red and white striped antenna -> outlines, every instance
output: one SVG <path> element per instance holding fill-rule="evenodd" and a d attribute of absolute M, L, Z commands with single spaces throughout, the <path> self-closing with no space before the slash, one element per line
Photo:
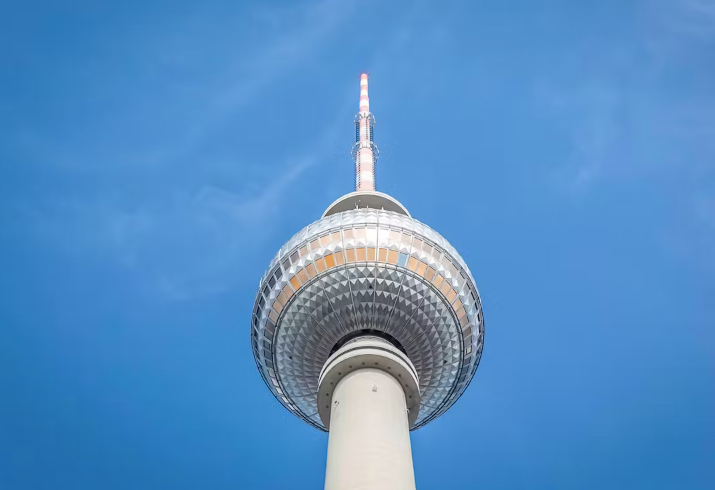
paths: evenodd
<path fill-rule="evenodd" d="M 356 173 L 356 191 L 368 191 L 375 190 L 375 164 L 379 155 L 378 149 L 373 140 L 374 122 L 374 117 L 370 112 L 369 107 L 368 84 L 368 74 L 362 73 L 360 79 L 360 95 L 359 112 L 356 116 L 355 120 L 356 130 L 356 142 L 353 148 L 353 156 L 355 161 Z"/>

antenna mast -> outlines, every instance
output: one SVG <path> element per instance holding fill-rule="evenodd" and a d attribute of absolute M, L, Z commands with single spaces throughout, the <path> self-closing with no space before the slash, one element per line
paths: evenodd
<path fill-rule="evenodd" d="M 356 169 L 356 191 L 366 191 L 375 190 L 375 164 L 379 155 L 378 149 L 373 140 L 374 133 L 374 117 L 369 109 L 368 84 L 368 74 L 362 73 L 360 80 L 360 96 L 359 113 L 355 116 L 356 138 L 356 142 L 352 151 Z"/>

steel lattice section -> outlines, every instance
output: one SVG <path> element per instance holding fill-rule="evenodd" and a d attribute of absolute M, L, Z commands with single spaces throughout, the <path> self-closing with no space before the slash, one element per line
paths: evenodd
<path fill-rule="evenodd" d="M 454 248 L 438 233 L 414 219 L 394 212 L 369 209 L 356 209 L 326 217 L 304 228 L 282 247 L 262 279 L 255 304 L 252 322 L 252 346 L 258 368 L 269 389 L 286 408 L 315 427 L 325 430 L 317 413 L 317 384 L 320 371 L 334 345 L 346 335 L 361 329 L 379 330 L 397 339 L 404 348 L 418 373 L 422 398 L 419 416 L 412 429 L 419 428 L 443 413 L 454 403 L 470 382 L 479 364 L 484 338 L 484 324 L 479 295 L 469 270 Z"/>

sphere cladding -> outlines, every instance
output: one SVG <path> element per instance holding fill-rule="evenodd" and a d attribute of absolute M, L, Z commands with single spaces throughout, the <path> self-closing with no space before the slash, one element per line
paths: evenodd
<path fill-rule="evenodd" d="M 438 233 L 413 218 L 390 211 L 367 209 L 355 209 L 325 217 L 307 226 L 287 242 L 276 255 L 261 281 L 253 312 L 251 338 L 254 356 L 261 375 L 274 396 L 292 413 L 317 428 L 326 430 L 318 414 L 318 381 L 321 370 L 336 343 L 351 333 L 367 329 L 386 333 L 398 341 L 417 370 L 422 398 L 419 415 L 411 429 L 422 427 L 446 411 L 466 389 L 478 366 L 484 342 L 484 324 L 480 298 L 469 269 L 454 248 Z"/>

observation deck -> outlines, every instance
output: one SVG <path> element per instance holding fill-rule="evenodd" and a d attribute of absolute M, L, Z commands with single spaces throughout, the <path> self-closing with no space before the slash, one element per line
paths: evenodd
<path fill-rule="evenodd" d="M 407 356 L 416 371 L 421 401 L 418 414 L 410 418 L 411 430 L 424 426 L 448 410 L 468 386 L 479 364 L 484 342 L 484 322 L 480 297 L 469 269 L 457 252 L 440 234 L 413 218 L 399 202 L 385 194 L 369 191 L 348 194 L 331 205 L 320 219 L 301 230 L 280 249 L 261 280 L 252 315 L 251 342 L 258 369 L 271 392 L 292 413 L 318 429 L 327 430 L 320 415 L 318 404 L 320 374 L 328 358 L 352 338 L 368 334 L 386 339 Z"/>

